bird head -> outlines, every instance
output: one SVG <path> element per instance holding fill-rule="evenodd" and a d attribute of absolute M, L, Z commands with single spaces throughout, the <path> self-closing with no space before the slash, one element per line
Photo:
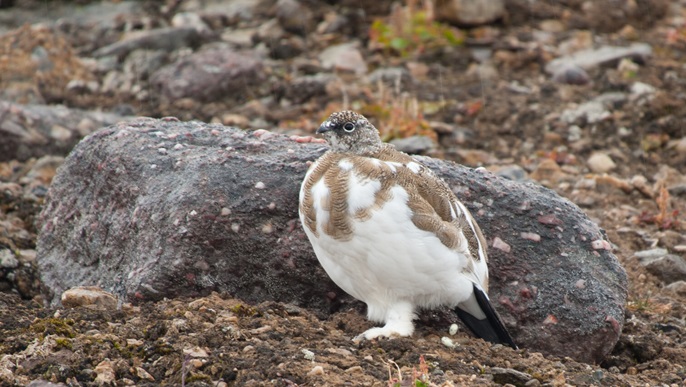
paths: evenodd
<path fill-rule="evenodd" d="M 329 118 L 321 124 L 316 133 L 322 134 L 335 152 L 346 152 L 358 154 L 363 154 L 370 153 L 378 149 L 382 144 L 378 130 L 362 115 L 352 111 L 342 111 L 331 114 Z"/>

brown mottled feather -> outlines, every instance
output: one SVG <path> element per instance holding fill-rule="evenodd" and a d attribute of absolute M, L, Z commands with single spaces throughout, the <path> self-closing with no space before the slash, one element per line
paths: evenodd
<path fill-rule="evenodd" d="M 328 202 L 319 204 L 325 209 L 330 211 L 330 217 L 322 232 L 338 240 L 351 240 L 353 229 L 348 207 L 348 185 L 352 171 L 347 171 L 339 167 L 339 162 L 344 159 L 353 164 L 353 169 L 366 178 L 378 180 L 382 186 L 376 194 L 374 204 L 367 208 L 357 210 L 353 216 L 358 220 L 369 220 L 374 211 L 380 208 L 392 198 L 391 188 L 396 185 L 402 186 L 408 194 L 410 207 L 414 214 L 412 221 L 419 229 L 435 233 L 443 244 L 452 249 L 463 249 L 460 245 L 460 229 L 466 237 L 469 251 L 475 259 L 479 260 L 477 238 L 482 238 L 482 246 L 487 246 L 478 227 L 474 221 L 475 232 L 473 232 L 463 216 L 458 216 L 454 220 L 451 214 L 451 205 L 455 213 L 461 212 L 452 202 L 457 200 L 445 182 L 438 178 L 428 169 L 408 155 L 398 151 L 390 145 L 384 144 L 376 151 L 365 157 L 346 153 L 328 152 L 320 158 L 304 184 L 305 196 L 300 209 L 305 215 L 306 225 L 314 234 L 318 236 L 316 213 L 312 204 L 311 189 L 320 179 L 324 179 L 326 186 L 330 188 Z M 375 164 L 368 158 L 375 158 L 383 161 L 399 163 L 403 165 L 396 168 L 395 172 L 385 163 Z M 413 162 L 421 166 L 417 174 L 405 166 Z"/>

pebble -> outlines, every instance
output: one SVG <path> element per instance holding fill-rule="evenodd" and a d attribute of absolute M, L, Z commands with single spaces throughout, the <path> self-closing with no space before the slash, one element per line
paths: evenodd
<path fill-rule="evenodd" d="M 663 248 L 654 248 L 652 249 L 639 251 L 634 253 L 634 257 L 641 259 L 641 260 L 654 259 L 664 256 L 668 254 L 667 250 Z"/>
<path fill-rule="evenodd" d="M 674 282 L 686 280 L 686 260 L 681 256 L 673 254 L 668 254 L 652 260 L 641 261 L 641 263 L 649 272 L 668 284 L 674 283 Z"/>
<path fill-rule="evenodd" d="M 307 375 L 310 376 L 323 375 L 325 374 L 324 369 L 322 366 L 318 365 L 314 367 L 313 368 L 313 369 L 308 372 Z"/>
<path fill-rule="evenodd" d="M 318 56 L 322 66 L 326 69 L 333 70 L 338 70 L 351 72 L 357 75 L 362 75 L 368 72 L 367 64 L 358 48 L 358 44 L 354 42 L 352 43 L 347 43 L 330 46 L 323 51 Z"/>
<path fill-rule="evenodd" d="M 631 85 L 630 90 L 630 99 L 634 100 L 645 99 L 650 99 L 656 92 L 656 88 L 648 84 L 640 82 L 636 82 Z"/>
<path fill-rule="evenodd" d="M 409 154 L 423 154 L 432 149 L 436 147 L 434 143 L 428 136 L 415 135 L 406 138 L 394 139 L 389 142 L 396 147 L 396 149 Z"/>
<path fill-rule="evenodd" d="M 565 64 L 565 65 L 557 67 L 552 75 L 552 79 L 556 82 L 565 84 L 578 85 L 584 85 L 589 83 L 591 79 L 587 72 L 579 66 L 574 64 Z"/>
<path fill-rule="evenodd" d="M 384 67 L 373 70 L 366 78 L 369 83 L 375 85 L 379 82 L 383 82 L 394 86 L 395 87 L 402 87 L 413 84 L 413 80 L 412 76 L 408 70 L 402 67 Z"/>
<path fill-rule="evenodd" d="M 498 237 L 495 237 L 493 241 L 492 247 L 496 249 L 500 250 L 508 254 L 511 250 L 511 246 Z"/>
<path fill-rule="evenodd" d="M 574 65 L 584 69 L 589 69 L 613 62 L 617 62 L 623 58 L 638 58 L 642 60 L 652 55 L 652 48 L 649 44 L 643 43 L 635 43 L 627 47 L 605 46 L 595 49 L 589 49 L 578 51 L 573 54 L 555 59 L 549 62 L 545 67 L 545 71 L 553 75 L 560 67 L 565 66 Z"/>
<path fill-rule="evenodd" d="M 187 355 L 194 358 L 205 358 L 209 357 L 209 355 L 208 350 L 205 349 L 197 346 L 196 347 L 183 349 L 184 356 L 185 355 Z"/>
<path fill-rule="evenodd" d="M 459 328 L 458 324 L 451 324 L 450 328 L 449 329 L 449 333 L 452 337 L 453 336 L 458 332 L 458 328 Z"/>
<path fill-rule="evenodd" d="M 362 373 L 363 371 L 362 367 L 360 366 L 353 366 L 345 370 L 346 373 Z"/>
<path fill-rule="evenodd" d="M 590 170 L 595 173 L 606 173 L 615 169 L 616 165 L 610 156 L 604 153 L 598 152 L 592 154 L 587 161 L 587 164 Z"/>
<path fill-rule="evenodd" d="M 491 367 L 490 372 L 493 376 L 495 382 L 499 384 L 505 384 L 522 385 L 528 382 L 532 379 L 534 379 L 530 374 L 519 371 L 509 368 Z"/>
<path fill-rule="evenodd" d="M 155 378 L 149 373 L 144 369 L 140 367 L 135 367 L 136 373 L 136 374 L 139 378 L 144 379 L 150 381 L 155 381 Z"/>
<path fill-rule="evenodd" d="M 281 26 L 287 31 L 299 34 L 305 34 L 314 30 L 315 26 L 314 14 L 309 6 L 305 6 L 297 0 L 278 0 L 275 6 L 277 19 Z"/>
<path fill-rule="evenodd" d="M 453 341 L 453 340 L 448 337 L 443 336 L 442 338 L 441 336 L 441 343 L 445 346 L 449 348 L 455 348 L 456 346 L 456 345 Z"/>
<path fill-rule="evenodd" d="M 172 17 L 171 24 L 174 27 L 190 27 L 194 28 L 199 31 L 210 31 L 209 26 L 205 23 L 200 15 L 196 13 L 192 12 L 179 12 Z"/>
<path fill-rule="evenodd" d="M 477 1 L 463 0 L 449 0 L 445 1 L 437 1 L 434 6 L 436 20 L 459 25 L 476 26 L 489 23 L 501 18 L 505 15 L 505 4 L 504 0 L 481 0 Z"/>
<path fill-rule="evenodd" d="M 83 286 L 81 287 L 74 287 L 62 293 L 61 298 L 61 302 L 64 307 L 73 308 L 83 306 L 93 306 L 104 309 L 111 310 L 116 310 L 118 302 L 117 297 L 96 286 Z"/>
<path fill-rule="evenodd" d="M 3 248 L 5 249 L 0 250 L 0 268 L 9 269 L 13 269 L 19 266 L 19 262 L 10 249 Z"/>
<path fill-rule="evenodd" d="M 674 293 L 682 297 L 686 297 L 686 281 L 684 280 L 680 280 L 667 285 L 664 289 L 666 290 Z"/>
<path fill-rule="evenodd" d="M 302 349 L 301 351 L 303 354 L 305 359 L 312 361 L 314 361 L 315 357 L 315 353 L 307 349 Z"/>
<path fill-rule="evenodd" d="M 566 109 L 561 113 L 560 120 L 565 123 L 570 124 L 580 123 L 584 119 L 586 123 L 591 124 L 602 121 L 611 117 L 611 113 L 607 110 L 601 101 L 593 100 L 584 103 L 575 108 Z"/>
<path fill-rule="evenodd" d="M 541 236 L 539 234 L 531 232 L 521 232 L 520 235 L 521 238 L 529 240 L 536 242 L 538 242 L 541 240 Z"/>
<path fill-rule="evenodd" d="M 513 181 L 524 182 L 528 180 L 527 172 L 519 165 L 508 165 L 499 168 L 493 173 L 497 176 L 502 177 Z"/>
<path fill-rule="evenodd" d="M 97 376 L 95 377 L 94 383 L 101 386 L 106 385 L 113 385 L 116 378 L 115 371 L 111 362 L 109 359 L 105 359 L 96 366 L 94 370 Z"/>

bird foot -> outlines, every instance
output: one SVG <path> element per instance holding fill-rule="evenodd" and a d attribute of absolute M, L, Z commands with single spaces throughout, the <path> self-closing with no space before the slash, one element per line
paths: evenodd
<path fill-rule="evenodd" d="M 406 337 L 412 335 L 414 328 L 411 321 L 405 324 L 393 324 L 395 325 L 388 324 L 383 327 L 377 327 L 369 329 L 353 338 L 353 342 L 357 344 L 364 340 L 372 340 L 381 337 L 391 338 L 398 337 Z"/>

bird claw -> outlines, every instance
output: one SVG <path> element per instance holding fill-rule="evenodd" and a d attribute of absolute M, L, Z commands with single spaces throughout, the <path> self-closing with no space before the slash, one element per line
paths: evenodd
<path fill-rule="evenodd" d="M 372 328 L 354 337 L 352 341 L 356 344 L 358 344 L 365 340 L 372 340 L 377 339 L 383 337 L 390 339 L 396 337 L 409 336 L 413 332 L 399 332 L 387 326 L 382 327 L 378 327 Z"/>

